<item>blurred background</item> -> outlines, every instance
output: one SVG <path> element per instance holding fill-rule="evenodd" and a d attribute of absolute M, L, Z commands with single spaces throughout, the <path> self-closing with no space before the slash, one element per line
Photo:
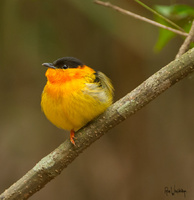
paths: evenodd
<path fill-rule="evenodd" d="M 44 0 L 40 1 L 36 0 L 0 0 L 0 7 L 0 145 L 0 194 L 33 167 L 38 161 L 52 151 L 68 137 L 69 133 L 57 128 L 49 122 L 41 111 L 40 105 L 41 93 L 46 82 L 45 73 L 46 69 L 41 64 L 45 62 L 51 62 L 63 56 L 72 56 L 78 58 L 88 65 L 103 72 L 112 79 L 115 89 L 115 101 L 119 99 L 132 90 L 156 71 L 173 60 L 184 38 L 178 36 L 170 42 L 158 54 L 153 50 L 157 40 L 159 32 L 158 28 L 121 14 L 108 8 L 94 4 L 92 0 Z M 77 200 L 100 199 L 124 200 L 131 199 L 157 200 L 166 199 L 184 199 L 183 193 L 166 196 L 164 192 L 165 187 L 173 187 L 185 189 L 187 199 L 194 199 L 194 122 L 194 94 L 193 90 L 194 76 L 191 75 L 171 88 L 133 116 L 113 129 L 107 134 L 87 149 L 55 179 L 29 199 L 35 200 L 40 199 L 54 200 L 65 199 Z M 152 14 L 133 1 L 125 0 L 111 0 L 110 2 L 129 10 L 149 18 L 153 18 Z M 151 6 L 157 4 L 170 5 L 180 2 L 194 7 L 194 0 L 146 0 L 143 2 Z"/>

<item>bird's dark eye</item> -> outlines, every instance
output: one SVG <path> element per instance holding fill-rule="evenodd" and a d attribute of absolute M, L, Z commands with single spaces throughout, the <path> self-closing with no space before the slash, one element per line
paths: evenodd
<path fill-rule="evenodd" d="M 62 68 L 63 69 L 67 69 L 69 67 L 67 65 L 63 65 Z"/>

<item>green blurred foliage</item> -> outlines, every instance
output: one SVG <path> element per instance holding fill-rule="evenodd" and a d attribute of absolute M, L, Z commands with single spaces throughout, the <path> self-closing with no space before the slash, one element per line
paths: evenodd
<path fill-rule="evenodd" d="M 189 32 L 192 22 L 194 18 L 194 7 L 193 7 L 186 5 L 173 5 L 169 6 L 159 5 L 155 5 L 154 7 L 157 12 L 161 14 L 168 19 L 169 19 L 182 28 L 185 32 Z M 160 28 L 159 32 L 159 36 L 157 42 L 155 46 L 155 50 L 158 51 L 159 51 L 172 39 L 176 36 L 176 34 L 167 30 Z M 166 21 L 157 16 L 155 16 L 156 21 L 167 26 L 173 26 Z M 193 46 L 194 45 L 190 46 L 193 47 Z"/>

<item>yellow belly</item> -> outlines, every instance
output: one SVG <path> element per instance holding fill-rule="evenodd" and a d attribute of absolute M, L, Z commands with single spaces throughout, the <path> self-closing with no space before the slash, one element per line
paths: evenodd
<path fill-rule="evenodd" d="M 112 97 L 107 101 L 101 102 L 98 98 L 94 98 L 90 95 L 84 92 L 85 85 L 81 83 L 78 84 L 80 88 L 77 88 L 77 82 L 75 89 L 73 84 L 69 85 L 71 86 L 66 85 L 57 87 L 47 83 L 42 94 L 41 106 L 43 111 L 48 119 L 55 125 L 60 128 L 67 130 L 71 130 L 72 129 L 77 130 L 79 129 L 100 114 L 105 111 L 107 107 L 109 107 L 112 102 Z"/>

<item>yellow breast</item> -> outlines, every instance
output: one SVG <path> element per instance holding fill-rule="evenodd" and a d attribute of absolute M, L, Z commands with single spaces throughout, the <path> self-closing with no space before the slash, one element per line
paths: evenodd
<path fill-rule="evenodd" d="M 47 83 L 43 91 L 42 96 L 41 105 L 42 109 L 46 116 L 52 123 L 58 127 L 66 130 L 70 130 L 72 129 L 77 130 L 83 126 L 97 116 L 103 112 L 112 102 L 112 93 L 107 91 L 101 87 L 101 89 L 94 81 L 95 79 L 94 70 L 86 66 L 84 66 L 85 69 L 80 71 L 80 69 L 65 69 L 67 70 L 59 69 L 48 69 L 46 73 L 47 79 Z"/>

